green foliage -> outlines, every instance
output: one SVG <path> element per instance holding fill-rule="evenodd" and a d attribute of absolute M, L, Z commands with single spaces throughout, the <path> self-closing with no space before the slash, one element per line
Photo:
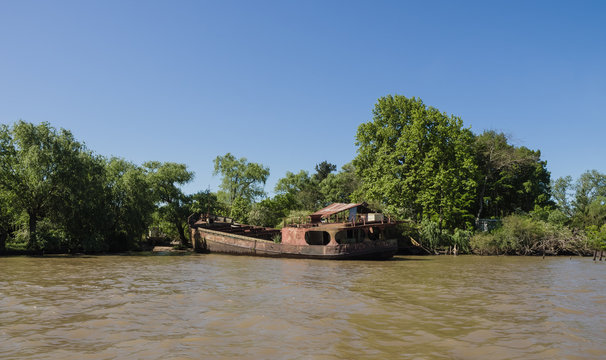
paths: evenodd
<path fill-rule="evenodd" d="M 601 226 L 603 222 L 603 207 L 606 196 L 606 175 L 594 170 L 582 174 L 574 185 L 575 193 L 572 202 L 573 213 L 572 220 L 573 225 L 579 228 L 584 228 L 591 225 Z"/>
<path fill-rule="evenodd" d="M 555 209 L 550 211 L 547 218 L 547 222 L 554 225 L 563 226 L 567 224 L 569 220 L 569 217 L 562 211 L 558 209 Z"/>
<path fill-rule="evenodd" d="M 123 251 L 134 248 L 151 223 L 151 215 L 155 209 L 155 201 L 151 187 L 144 169 L 122 159 L 112 158 L 106 164 L 106 171 L 107 205 L 110 222 L 106 233 L 108 250 L 113 251 Z"/>
<path fill-rule="evenodd" d="M 295 224 L 304 223 L 308 221 L 309 211 L 303 210 L 291 210 L 285 218 L 283 219 L 284 223 L 289 224 Z"/>
<path fill-rule="evenodd" d="M 246 158 L 237 159 L 230 152 L 223 156 L 217 156 L 214 161 L 214 175 L 222 175 L 220 199 L 230 206 L 232 206 L 234 201 L 238 198 L 244 199 L 249 202 L 253 202 L 256 199 L 265 195 L 263 188 L 269 175 L 269 169 L 258 163 L 249 163 Z"/>
<path fill-rule="evenodd" d="M 420 234 L 422 244 L 429 249 L 434 250 L 438 248 L 443 242 L 444 237 L 442 231 L 437 223 L 433 221 L 428 219 L 424 219 L 421 223 L 419 234 Z"/>
<path fill-rule="evenodd" d="M 454 233 L 451 237 L 451 241 L 453 246 L 457 248 L 460 253 L 468 253 L 470 250 L 470 240 L 473 232 L 456 228 Z"/>
<path fill-rule="evenodd" d="M 74 139 L 69 131 L 55 129 L 46 123 L 35 125 L 20 121 L 10 127 L 2 125 L 0 131 L 0 202 L 9 202 L 0 215 L 0 240 L 4 240 L 13 232 L 15 245 L 25 239 L 29 250 L 52 252 L 76 252 L 123 251 L 137 248 L 141 239 L 151 222 L 151 215 L 158 203 L 159 211 L 175 223 L 179 222 L 183 234 L 183 225 L 189 212 L 187 199 L 176 185 L 188 182 L 192 175 L 181 164 L 151 162 L 146 164 L 146 170 L 120 159 L 113 158 L 108 161 L 95 155 Z M 14 231 L 18 223 L 26 225 L 26 231 Z"/>
<path fill-rule="evenodd" d="M 248 223 L 252 225 L 271 227 L 277 226 L 288 213 L 293 206 L 295 201 L 290 194 L 279 194 L 270 199 L 266 199 L 258 203 L 252 205 L 252 207 L 248 215 Z"/>
<path fill-rule="evenodd" d="M 78 155 L 78 160 L 70 165 L 72 173 L 77 179 L 66 184 L 69 188 L 63 193 L 62 201 L 57 202 L 54 211 L 46 217 L 64 231 L 66 237 L 60 246 L 69 252 L 92 251 L 106 251 L 107 247 L 101 244 L 104 233 L 110 220 L 107 206 L 106 171 L 106 161 L 102 157 L 96 156 L 88 151 L 81 151 Z"/>
<path fill-rule="evenodd" d="M 550 194 L 550 174 L 546 169 L 546 162 L 540 160 L 540 151 L 533 151 L 525 147 L 516 147 L 508 143 L 508 139 L 504 134 L 493 131 L 486 131 L 480 135 L 475 137 L 474 148 L 479 170 L 479 183 L 477 195 L 477 202 L 476 218 L 489 217 L 500 217 L 508 215 L 517 211 L 529 212 L 537 206 L 544 206 L 549 204 Z"/>
<path fill-rule="evenodd" d="M 327 205 L 331 203 L 348 203 L 354 200 L 352 195 L 357 191 L 360 185 L 360 180 L 357 175 L 354 165 L 349 163 L 344 165 L 339 173 L 335 174 L 328 174 L 325 178 L 319 185 L 320 191 L 323 197 L 323 203 Z"/>
<path fill-rule="evenodd" d="M 307 171 L 301 170 L 299 173 L 295 174 L 291 172 L 287 172 L 284 178 L 279 179 L 275 187 L 275 192 L 280 195 L 288 195 L 290 199 L 294 200 L 290 209 L 301 209 L 309 211 L 313 211 L 322 205 L 322 199 L 321 194 L 318 189 L 318 183 L 315 176 L 310 177 Z"/>
<path fill-rule="evenodd" d="M 336 165 L 330 163 L 326 161 L 324 161 L 315 165 L 316 174 L 314 174 L 314 180 L 318 183 L 319 183 L 325 179 L 330 174 L 334 171 L 336 170 Z"/>
<path fill-rule="evenodd" d="M 248 223 L 248 214 L 250 213 L 252 205 L 249 199 L 241 197 L 238 197 L 233 201 L 230 212 L 230 217 L 234 219 L 236 222 L 243 223 Z"/>
<path fill-rule="evenodd" d="M 389 213 L 401 216 L 411 216 L 416 219 L 431 219 L 441 227 L 454 228 L 458 226 L 466 226 L 474 218 L 470 214 L 476 188 L 477 168 L 471 145 L 473 140 L 472 132 L 464 128 L 460 118 L 447 115 L 432 107 L 428 107 L 419 99 L 397 95 L 380 98 L 373 111 L 373 121 L 359 126 L 357 134 L 358 155 L 353 162 L 362 181 L 358 196 L 369 200 L 373 200 L 386 204 Z"/>
<path fill-rule="evenodd" d="M 571 198 L 570 192 L 572 188 L 572 176 L 566 176 L 566 177 L 555 179 L 557 180 L 553 181 L 551 187 L 552 199 L 555 203 L 558 209 L 566 215 L 570 217 L 573 213 L 571 204 L 569 199 Z"/>
<path fill-rule="evenodd" d="M 172 224 L 178 235 L 182 245 L 186 246 L 189 242 L 185 232 L 187 218 L 191 212 L 191 204 L 192 198 L 185 195 L 179 187 L 191 181 L 194 175 L 193 172 L 188 171 L 185 164 L 181 164 L 169 162 L 164 163 L 156 162 L 148 162 L 144 164 L 146 171 L 148 181 L 151 186 L 153 196 L 156 202 L 158 214 L 161 219 Z"/>
<path fill-rule="evenodd" d="M 589 245 L 594 249 L 599 250 L 606 250 L 606 223 L 600 227 L 596 225 L 592 225 L 588 226 L 585 230 L 589 241 Z"/>
<path fill-rule="evenodd" d="M 499 249 L 494 241 L 494 236 L 487 232 L 481 232 L 473 235 L 470 239 L 470 247 L 473 252 L 480 255 L 486 255 L 497 254 L 499 253 Z"/>
<path fill-rule="evenodd" d="M 189 208 L 190 213 L 206 213 L 218 215 L 222 215 L 227 216 L 227 209 L 220 203 L 216 194 L 212 193 L 208 190 L 204 191 L 201 191 L 191 195 L 190 207 Z"/>
<path fill-rule="evenodd" d="M 573 231 L 569 228 L 560 224 L 552 223 L 531 216 L 514 214 L 503 218 L 501 227 L 492 233 L 478 233 L 471 237 L 470 244 L 472 252 L 480 254 L 540 255 L 544 253 L 551 254 L 574 254 L 583 255 L 589 253 L 588 243 L 583 235 Z"/>
<path fill-rule="evenodd" d="M 2 151 L 0 155 L 0 188 L 12 194 L 12 202 L 17 212 L 27 212 L 29 225 L 28 248 L 32 249 L 39 249 L 39 243 L 37 239 L 37 222 L 45 216 L 61 213 L 61 208 L 74 192 L 85 188 L 90 185 L 90 179 L 85 172 L 90 164 L 86 163 L 90 157 L 83 145 L 77 142 L 69 131 L 62 129 L 58 132 L 46 122 L 36 126 L 19 120 L 10 129 L 4 125 L 0 130 L 0 147 Z"/>
<path fill-rule="evenodd" d="M 0 189 L 0 253 L 3 253 L 5 251 L 6 243 L 9 238 L 13 232 L 16 219 L 15 211 L 11 203 L 10 196 L 11 198 L 11 193 L 1 188 Z"/>
<path fill-rule="evenodd" d="M 529 255 L 539 250 L 538 247 L 540 241 L 545 235 L 545 229 L 541 221 L 534 221 L 529 217 L 513 215 L 506 217 L 502 220 L 502 226 L 495 234 L 495 242 L 501 250 L 507 253 L 514 253 L 524 255 Z"/>

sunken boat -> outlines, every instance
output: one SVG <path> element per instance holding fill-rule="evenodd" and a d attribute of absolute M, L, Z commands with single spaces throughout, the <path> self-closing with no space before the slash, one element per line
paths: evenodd
<path fill-rule="evenodd" d="M 398 223 L 380 213 L 371 211 L 365 203 L 346 204 L 336 203 L 300 219 L 285 221 L 281 229 L 255 226 L 236 223 L 230 218 L 199 213 L 191 215 L 188 220 L 194 250 L 198 252 L 224 253 L 240 255 L 321 259 L 387 259 L 392 257 L 398 249 L 396 240 L 387 238 L 390 232 L 385 230 L 395 226 Z"/>

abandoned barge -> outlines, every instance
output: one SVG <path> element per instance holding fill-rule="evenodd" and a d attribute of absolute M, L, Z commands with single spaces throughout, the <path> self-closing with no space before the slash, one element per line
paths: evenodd
<path fill-rule="evenodd" d="M 188 220 L 194 250 L 200 252 L 212 252 L 245 255 L 322 259 L 389 259 L 397 252 L 397 240 L 388 238 L 386 229 L 395 227 L 396 222 L 384 217 L 383 214 L 370 211 L 365 203 L 351 204 L 335 203 L 310 215 L 303 221 L 285 223 L 281 230 L 235 223 L 233 219 L 205 214 L 192 214 Z"/>

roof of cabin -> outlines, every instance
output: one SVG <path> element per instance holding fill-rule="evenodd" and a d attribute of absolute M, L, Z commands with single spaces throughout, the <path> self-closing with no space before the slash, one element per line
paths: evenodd
<path fill-rule="evenodd" d="M 312 214 L 309 215 L 313 217 L 320 216 L 327 216 L 331 215 L 347 210 L 361 206 L 366 206 L 366 203 L 348 203 L 350 204 L 342 203 L 334 203 L 330 205 L 320 210 L 319 210 Z"/>

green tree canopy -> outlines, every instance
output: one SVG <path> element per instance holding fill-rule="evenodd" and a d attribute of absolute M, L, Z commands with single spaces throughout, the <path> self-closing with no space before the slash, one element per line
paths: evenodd
<path fill-rule="evenodd" d="M 572 203 L 574 214 L 574 223 L 581 228 L 591 224 L 589 211 L 590 209 L 590 205 L 600 198 L 606 197 L 606 175 L 601 173 L 596 170 L 592 170 L 581 174 L 574 187 L 575 193 Z M 597 205 L 593 204 L 594 212 Z"/>
<path fill-rule="evenodd" d="M 318 183 L 322 181 L 330 174 L 336 170 L 337 166 L 326 161 L 322 161 L 321 163 L 315 165 L 316 174 L 314 174 L 314 178 Z"/>
<path fill-rule="evenodd" d="M 544 206 L 549 203 L 550 195 L 550 174 L 546 168 L 546 162 L 540 160 L 540 151 L 534 151 L 524 147 L 516 147 L 508 143 L 508 139 L 504 134 L 493 131 L 487 131 L 475 137 L 474 148 L 480 176 L 476 204 L 477 204 L 476 219 L 483 217 L 501 217 L 517 211 L 530 212 L 537 206 Z"/>
<path fill-rule="evenodd" d="M 348 163 L 342 166 L 341 171 L 336 174 L 330 173 L 326 177 L 320 184 L 320 191 L 323 197 L 324 204 L 337 203 L 348 203 L 355 200 L 351 197 L 360 186 L 360 181 L 356 173 L 356 169 L 352 163 Z"/>
<path fill-rule="evenodd" d="M 294 200 L 291 204 L 291 210 L 301 210 L 312 211 L 323 205 L 322 199 L 322 195 L 319 189 L 319 183 L 315 174 L 311 177 L 307 171 L 301 170 L 297 173 L 287 172 L 284 178 L 279 179 L 274 189 L 277 194 L 282 195 L 289 195 L 290 199 Z"/>
<path fill-rule="evenodd" d="M 193 172 L 188 171 L 185 164 L 181 164 L 169 162 L 162 163 L 156 161 L 148 162 L 143 165 L 146 168 L 148 180 L 151 186 L 152 192 L 157 203 L 159 215 L 164 220 L 174 225 L 182 244 L 187 246 L 188 240 L 185 233 L 187 217 L 189 216 L 191 199 L 185 195 L 179 187 L 191 181 L 194 175 Z"/>
<path fill-rule="evenodd" d="M 358 149 L 354 164 L 362 181 L 358 194 L 365 199 L 378 201 L 384 204 L 389 212 L 402 216 L 408 215 L 419 219 L 428 218 L 435 219 L 440 226 L 457 227 L 470 222 L 470 211 L 475 197 L 477 170 L 472 147 L 473 135 L 469 129 L 463 128 L 462 120 L 454 116 L 448 116 L 432 107 L 427 107 L 420 99 L 389 95 L 379 99 L 373 110 L 373 121 L 360 125 L 356 136 Z"/>
<path fill-rule="evenodd" d="M 13 206 L 10 204 L 12 203 L 10 198 L 11 194 L 7 191 L 1 188 L 0 189 L 0 254 L 4 252 L 7 238 L 10 234 L 14 224 L 15 220 L 15 216 Z"/>
<path fill-rule="evenodd" d="M 214 175 L 221 175 L 222 179 L 220 187 L 222 191 L 219 195 L 221 200 L 225 202 L 228 206 L 232 205 L 235 199 L 239 198 L 243 198 L 249 203 L 260 197 L 265 195 L 263 188 L 269 176 L 269 169 L 258 163 L 249 163 L 246 158 L 237 159 L 230 152 L 223 156 L 217 156 L 214 161 Z"/>
<path fill-rule="evenodd" d="M 155 201 L 152 190 L 144 169 L 123 159 L 113 157 L 106 164 L 108 198 L 107 203 L 110 220 L 107 232 L 107 239 L 109 250 L 114 251 L 122 251 L 132 248 L 145 232 L 151 223 L 151 215 L 155 209 Z"/>
<path fill-rule="evenodd" d="M 39 248 L 36 231 L 38 220 L 47 215 L 66 199 L 69 199 L 72 187 L 80 183 L 80 173 L 73 169 L 79 167 L 82 161 L 81 153 L 85 151 L 85 147 L 74 139 L 73 135 L 69 131 L 62 129 L 58 131 L 45 122 L 38 125 L 19 121 L 10 129 L 4 125 L 0 127 L 0 186 L 3 190 L 13 193 L 12 202 L 17 211 L 24 211 L 29 217 L 29 233 L 28 248 L 32 249 Z"/>
<path fill-rule="evenodd" d="M 572 183 L 573 181 L 571 176 L 568 176 L 559 178 L 552 182 L 551 189 L 552 195 L 552 199 L 560 211 L 569 217 L 573 215 L 571 202 L 570 201 L 571 196 L 570 192 L 572 189 Z"/>

